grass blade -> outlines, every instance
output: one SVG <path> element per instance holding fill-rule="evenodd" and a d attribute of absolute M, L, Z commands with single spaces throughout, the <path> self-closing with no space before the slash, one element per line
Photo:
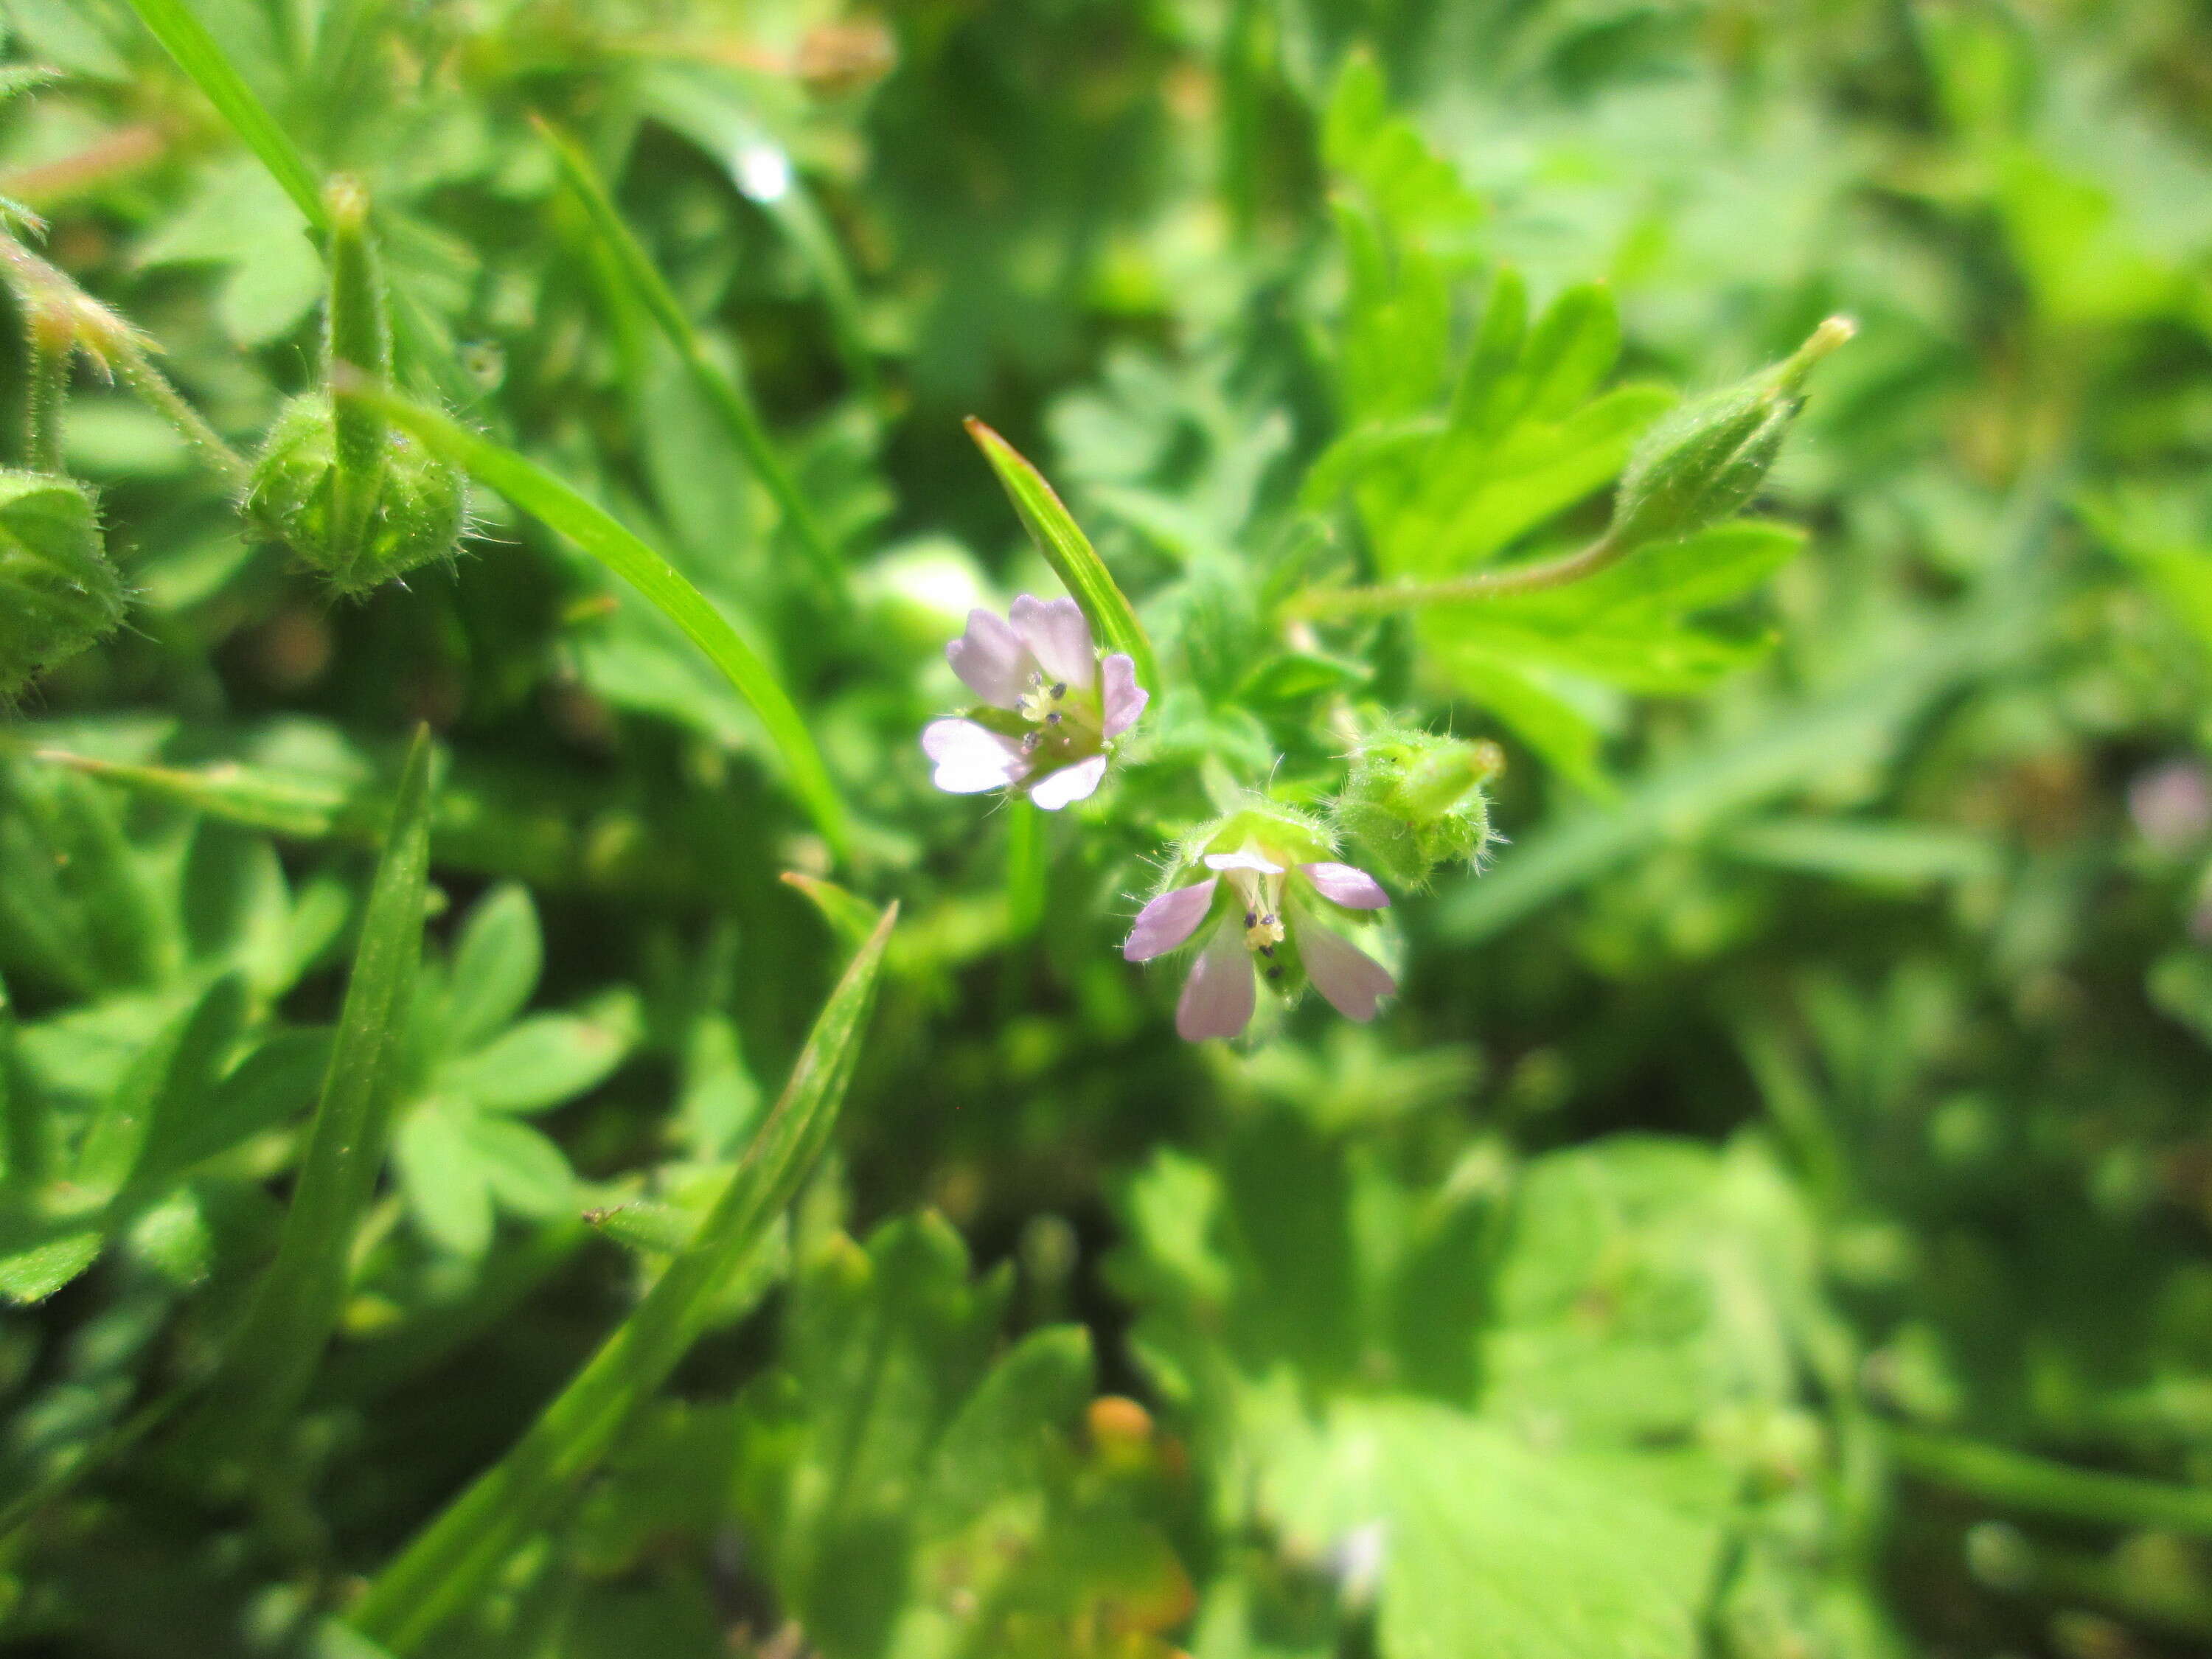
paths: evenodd
<path fill-rule="evenodd" d="M 612 257 L 612 269 L 629 289 L 635 301 L 653 317 L 698 388 L 792 526 L 822 583 L 831 595 L 842 598 L 845 591 L 843 566 L 787 468 L 775 452 L 761 416 L 744 390 L 709 357 L 678 299 L 619 213 L 597 170 L 582 150 L 541 119 L 537 126 L 555 152 L 564 181 Z"/>
<path fill-rule="evenodd" d="M 472 1601 L 520 1544 L 554 1520 L 581 1483 L 615 1446 L 635 1411 L 656 1393 L 696 1338 L 720 1291 L 769 1236 L 830 1135 L 853 1070 L 866 1015 L 897 908 L 885 911 L 829 997 L 777 1103 L 744 1153 L 711 1212 L 641 1304 L 510 1451 L 435 1519 L 379 1575 L 351 1614 L 351 1624 L 401 1659 L 416 1651 L 442 1624 Z"/>
<path fill-rule="evenodd" d="M 430 741 L 425 726 L 416 732 L 396 797 L 392 825 L 370 895 L 332 1050 L 276 1254 L 224 1357 L 195 1429 L 222 1441 L 268 1431 L 297 1408 L 339 1315 L 354 1237 L 381 1166 L 396 1085 L 396 1067 L 421 956 L 431 812 Z"/>
<path fill-rule="evenodd" d="M 315 175 L 287 135 L 185 0 L 130 0 L 139 18 L 267 168 L 315 229 L 325 232 L 330 227 Z"/>
<path fill-rule="evenodd" d="M 644 77 L 640 90 L 645 109 L 653 118 L 689 140 L 728 176 L 734 188 L 775 222 L 815 276 L 840 354 L 858 389 L 872 398 L 877 387 L 857 283 L 832 226 L 775 137 L 748 113 L 726 82 L 710 66 L 686 63 L 662 65 Z"/>
<path fill-rule="evenodd" d="M 789 781 L 836 857 L 849 861 L 852 853 L 851 830 L 844 804 L 793 702 L 771 671 L 718 611 L 656 550 L 593 502 L 524 456 L 471 433 L 447 417 L 349 377 L 338 387 L 343 397 L 365 402 L 484 484 L 559 532 L 629 583 L 678 626 L 713 660 L 757 714 L 787 768 Z"/>
<path fill-rule="evenodd" d="M 1041 472 L 990 427 L 971 416 L 966 428 L 992 465 L 1024 525 L 1109 650 L 1125 652 L 1133 659 L 1139 684 L 1157 693 L 1161 685 L 1153 650 L 1127 598 L 1123 595 L 1088 539 Z"/>

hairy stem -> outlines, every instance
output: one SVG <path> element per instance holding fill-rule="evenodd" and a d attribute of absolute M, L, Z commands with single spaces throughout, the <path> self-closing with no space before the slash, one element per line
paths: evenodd
<path fill-rule="evenodd" d="M 118 353 L 113 366 L 119 379 L 172 424 L 230 488 L 242 490 L 252 475 L 248 463 L 231 447 L 141 349 Z"/>
<path fill-rule="evenodd" d="M 382 283 L 368 222 L 368 200 L 357 183 L 343 179 L 333 183 L 325 196 L 331 227 L 329 247 L 331 281 L 327 313 L 327 368 L 342 364 L 377 387 L 388 386 L 392 365 L 392 337 Z M 388 441 L 386 422 L 374 408 L 355 398 L 334 398 L 334 431 L 332 539 L 342 567 L 349 567 L 361 552 L 383 481 Z"/>
<path fill-rule="evenodd" d="M 43 317 L 34 317 L 30 326 L 30 352 L 24 411 L 24 463 L 31 471 L 58 475 L 62 471 L 64 409 L 70 349 L 65 331 L 57 339 Z"/>
<path fill-rule="evenodd" d="M 1618 541 L 1608 532 L 1583 549 L 1553 559 L 1437 582 L 1314 590 L 1294 598 L 1288 605 L 1291 615 L 1318 618 L 1375 615 L 1516 595 L 1565 586 L 1599 573 L 1632 550 L 1634 543 Z"/>
<path fill-rule="evenodd" d="M 0 276 L 16 294 L 36 331 L 48 328 L 84 353 L 106 373 L 118 378 L 172 423 L 230 488 L 242 488 L 250 475 L 247 463 L 232 449 L 152 362 L 152 342 L 122 317 L 83 291 L 70 276 L 11 235 L 0 231 Z"/>

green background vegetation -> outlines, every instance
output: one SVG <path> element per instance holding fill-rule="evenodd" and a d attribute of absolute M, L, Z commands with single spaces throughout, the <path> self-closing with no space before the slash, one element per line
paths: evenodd
<path fill-rule="evenodd" d="M 137 327 L 218 438 L 246 455 L 325 371 L 328 177 L 359 181 L 392 294 L 395 423 L 477 476 L 464 551 L 348 596 L 240 514 L 241 477 L 88 359 L 75 366 L 58 460 L 90 487 L 129 606 L 122 629 L 32 682 L 0 726 L 0 1651 L 27 1655 L 777 1656 L 777 1659 L 1845 1659 L 1909 1654 L 2134 1659 L 2212 1647 L 2212 27 L 2190 3 L 1671 0 L 6 0 L 8 81 L 0 189 L 47 222 L 25 242 Z M 1367 1028 L 1306 1000 L 1238 1049 L 1173 1040 L 1173 975 L 1118 953 L 1159 849 L 1243 784 L 1317 801 L 1367 710 L 1503 744 L 1491 857 L 1394 908 L 1401 994 Z M 1096 802 L 1053 817 L 932 791 L 917 732 L 963 700 L 941 656 L 969 605 L 1059 589 L 961 422 L 974 414 L 1045 470 L 1141 619 L 1161 666 L 1142 742 Z M 1350 583 L 1435 582 L 1589 541 L 1638 434 L 1676 400 L 1778 362 L 1835 313 L 1855 319 L 1747 517 L 1547 594 L 1368 613 L 1325 597 Z M 0 555 L 64 534 L 27 485 L 0 503 Z M 8 328 L 8 405 L 35 381 L 34 338 Z M 690 604 L 689 636 L 622 577 Z"/>

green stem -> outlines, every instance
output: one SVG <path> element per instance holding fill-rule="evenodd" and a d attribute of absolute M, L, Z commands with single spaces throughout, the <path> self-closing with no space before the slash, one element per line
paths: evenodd
<path fill-rule="evenodd" d="M 331 227 L 327 253 L 331 277 L 327 310 L 326 374 L 343 365 L 369 384 L 388 386 L 392 366 L 392 335 L 381 276 L 368 222 L 368 198 L 356 183 L 342 179 L 333 182 L 325 196 Z M 342 568 L 350 568 L 362 549 L 383 483 L 388 437 L 386 418 L 373 406 L 352 398 L 333 398 L 332 541 Z"/>
<path fill-rule="evenodd" d="M 34 319 L 31 329 L 31 354 L 25 405 L 25 465 L 33 471 L 58 475 L 63 470 L 63 447 L 65 398 L 70 349 L 65 332 L 58 341 L 42 319 Z"/>
<path fill-rule="evenodd" d="M 1290 601 L 1291 615 L 1332 618 L 1379 614 L 1511 596 L 1566 586 L 1604 570 L 1632 550 L 1636 544 L 1616 541 L 1610 532 L 1583 549 L 1559 558 L 1431 583 L 1335 588 L 1310 592 Z"/>
<path fill-rule="evenodd" d="M 44 1093 L 17 1075 L 15 1063 L 15 1025 L 14 1009 L 4 981 L 0 981 L 0 1120 L 4 1120 L 4 1135 L 0 1137 L 0 1148 L 4 1148 L 6 1180 L 24 1192 L 37 1190 L 49 1178 L 52 1142 L 51 1117 Z"/>
<path fill-rule="evenodd" d="M 1043 813 L 1027 799 L 1015 799 L 1009 802 L 1006 887 L 1009 942 L 1028 938 L 1042 921 L 1044 908 L 1047 865 Z"/>
<path fill-rule="evenodd" d="M 1998 1447 L 1891 1425 L 1881 1432 L 1886 1447 L 1899 1465 L 1917 1477 L 1995 1504 L 2079 1522 L 2130 1528 L 2156 1528 L 2212 1540 L 2212 1492 L 2132 1476 L 2088 1471 Z"/>
<path fill-rule="evenodd" d="M 228 444 L 142 350 L 134 349 L 116 354 L 114 370 L 132 392 L 169 422 L 230 489 L 242 489 L 252 477 L 249 464 Z"/>
<path fill-rule="evenodd" d="M 233 489 L 242 488 L 250 475 L 247 465 L 153 365 L 151 341 L 119 315 L 83 291 L 70 277 L 12 236 L 0 232 L 0 271 L 34 322 L 34 331 L 47 331 L 87 355 L 106 373 L 119 375 L 131 388 L 170 421 Z"/>

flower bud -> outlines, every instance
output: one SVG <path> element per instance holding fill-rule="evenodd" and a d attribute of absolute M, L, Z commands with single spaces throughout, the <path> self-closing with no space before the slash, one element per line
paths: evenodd
<path fill-rule="evenodd" d="M 385 434 L 382 465 L 364 520 L 356 529 L 341 521 L 343 505 L 338 499 L 337 453 L 339 440 L 330 392 L 318 390 L 294 398 L 279 412 L 253 469 L 244 507 L 248 517 L 291 545 L 305 562 L 326 574 L 341 593 L 359 593 L 455 550 L 466 526 L 466 484 L 459 471 L 427 453 L 410 434 L 393 428 Z"/>
<path fill-rule="evenodd" d="M 1443 737 L 1414 728 L 1388 726 L 1371 733 L 1356 750 L 1351 774 L 1331 810 L 1335 826 L 1366 860 L 1395 884 L 1415 890 L 1425 886 L 1440 864 L 1479 863 L 1489 848 L 1492 834 L 1485 784 L 1503 768 L 1504 756 L 1494 743 Z"/>
<path fill-rule="evenodd" d="M 1790 358 L 1732 387 L 1692 400 L 1656 425 L 1636 448 L 1621 478 L 1609 538 L 1620 550 L 1689 536 L 1729 517 L 1747 503 L 1760 487 L 1802 404 L 1802 386 L 1814 364 L 1852 336 L 1854 325 L 1844 318 L 1831 318 Z"/>
<path fill-rule="evenodd" d="M 124 582 L 106 555 L 91 497 L 83 487 L 66 477 L 45 474 L 0 471 L 0 699 L 13 699 L 32 678 L 80 652 L 118 626 L 125 609 Z"/>

